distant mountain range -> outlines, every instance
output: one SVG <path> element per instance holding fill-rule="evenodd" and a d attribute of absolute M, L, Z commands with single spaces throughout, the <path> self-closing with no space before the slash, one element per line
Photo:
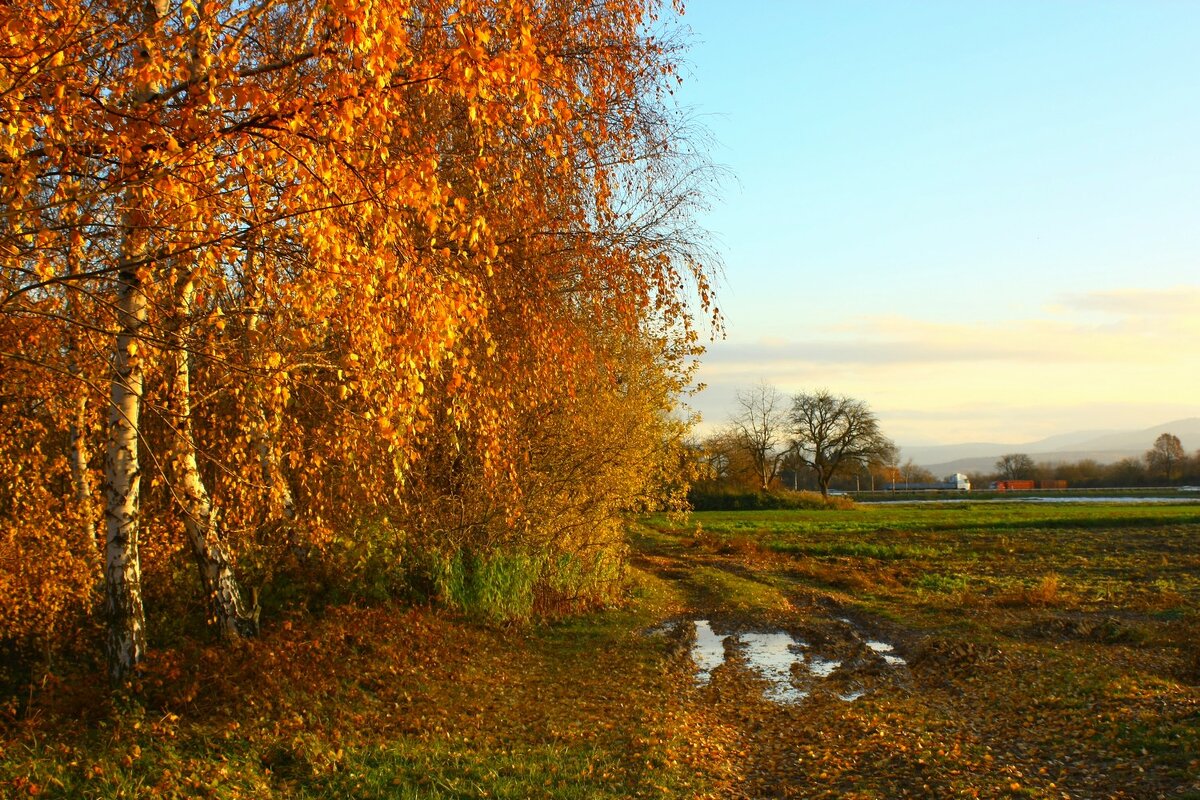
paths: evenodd
<path fill-rule="evenodd" d="M 929 446 L 902 446 L 902 457 L 928 469 L 939 476 L 960 472 L 992 472 L 998 457 L 1011 453 L 1026 453 L 1037 462 L 1058 463 L 1092 459 L 1101 463 L 1112 463 L 1127 457 L 1140 457 L 1151 448 L 1155 439 L 1164 432 L 1177 435 L 1189 454 L 1200 446 L 1200 417 L 1192 417 L 1138 430 L 1088 430 L 1057 435 L 1022 444 L 975 443 Z"/>

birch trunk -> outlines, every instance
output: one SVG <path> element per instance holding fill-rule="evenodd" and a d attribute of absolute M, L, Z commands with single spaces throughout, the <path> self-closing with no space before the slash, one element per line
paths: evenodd
<path fill-rule="evenodd" d="M 123 199 L 121 258 L 117 276 L 117 332 L 114 351 L 105 463 L 105 587 L 104 614 L 107 628 L 106 651 L 110 679 L 118 685 L 128 680 L 145 656 L 145 621 L 138 550 L 141 472 L 139 443 L 141 406 L 144 387 L 144 371 L 138 350 L 148 313 L 148 302 L 143 290 L 143 276 L 148 274 L 151 266 L 146 262 L 149 240 L 148 192 L 136 185 L 127 190 Z M 169 0 L 145 0 L 135 4 L 133 17 L 143 22 L 146 40 L 134 45 L 134 71 L 149 59 L 148 41 L 169 9 Z M 147 82 L 133 89 L 134 110 L 148 102 L 155 88 Z"/>
<path fill-rule="evenodd" d="M 92 483 L 87 467 L 89 456 L 86 435 L 88 399 L 85 392 L 81 390 L 75 404 L 72 421 L 68 433 L 70 441 L 70 458 L 73 492 L 81 513 L 85 520 L 81 525 L 81 537 L 84 543 L 94 546 L 94 536 L 87 507 L 91 503 Z M 76 374 L 77 370 L 73 365 L 71 372 Z"/>
<path fill-rule="evenodd" d="M 174 498 L 181 512 L 207 601 L 209 622 L 216 626 L 222 639 L 227 641 L 258 635 L 259 606 L 247 607 L 236 579 L 232 558 L 228 547 L 220 535 L 219 516 L 200 473 L 193 432 L 190 359 L 187 333 L 195 287 L 190 276 L 181 275 L 177 284 L 174 317 L 168 333 L 171 367 L 171 399 L 169 415 L 173 434 L 173 444 L 169 465 Z"/>
<path fill-rule="evenodd" d="M 147 304 L 137 263 L 145 247 L 145 233 L 127 211 L 122 263 L 118 275 L 118 333 L 115 347 L 105 464 L 106 526 L 105 551 L 105 595 L 104 610 L 107 626 L 106 652 L 110 678 L 116 685 L 125 682 L 141 662 L 145 652 L 145 625 L 138 549 L 140 492 L 139 429 L 144 379 L 142 363 L 137 351 L 142 329 L 147 320 Z M 137 204 L 137 192 L 130 192 L 126 201 Z"/>

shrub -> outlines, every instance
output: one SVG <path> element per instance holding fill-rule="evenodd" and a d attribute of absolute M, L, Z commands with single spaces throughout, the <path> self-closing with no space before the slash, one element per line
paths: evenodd
<path fill-rule="evenodd" d="M 626 576 L 623 556 L 614 552 L 600 552 L 589 556 L 577 553 L 540 553 L 527 550 L 496 550 L 485 553 L 462 549 L 449 553 L 414 554 L 409 560 L 409 585 L 416 591 L 424 591 L 429 598 L 472 617 L 495 623 L 526 622 L 536 617 L 551 617 L 617 601 L 624 595 Z"/>
<path fill-rule="evenodd" d="M 853 500 L 845 496 L 831 496 L 827 498 L 815 492 L 782 490 L 767 492 L 753 492 L 707 487 L 696 487 L 689 492 L 688 499 L 694 511 L 784 510 L 846 510 L 854 508 Z"/>

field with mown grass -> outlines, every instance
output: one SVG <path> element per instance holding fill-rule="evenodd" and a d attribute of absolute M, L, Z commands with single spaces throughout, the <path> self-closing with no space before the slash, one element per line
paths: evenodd
<path fill-rule="evenodd" d="M 631 586 L 626 606 L 551 624 L 508 628 L 429 608 L 339 606 L 315 615 L 268 620 L 263 638 L 234 651 L 200 648 L 154 651 L 136 698 L 106 697 L 96 665 L 62 665 L 9 693 L 0 741 L 0 796 L 286 798 L 665 797 L 944 798 L 1200 798 L 1200 505 L 1042 505 L 953 503 L 815 511 L 707 512 L 686 517 L 650 516 L 631 524 Z M 807 695 L 795 703 L 774 702 L 735 636 L 785 631 L 835 668 L 818 679 L 793 668 L 791 680 Z M 700 686 L 691 656 L 699 620 L 725 640 L 725 659 Z"/>

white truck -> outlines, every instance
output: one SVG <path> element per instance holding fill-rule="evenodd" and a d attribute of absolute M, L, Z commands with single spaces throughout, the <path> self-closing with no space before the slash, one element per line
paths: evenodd
<path fill-rule="evenodd" d="M 966 475 L 962 473 L 957 473 L 948 476 L 943 480 L 947 488 L 970 491 L 971 487 L 970 481 Z"/>

